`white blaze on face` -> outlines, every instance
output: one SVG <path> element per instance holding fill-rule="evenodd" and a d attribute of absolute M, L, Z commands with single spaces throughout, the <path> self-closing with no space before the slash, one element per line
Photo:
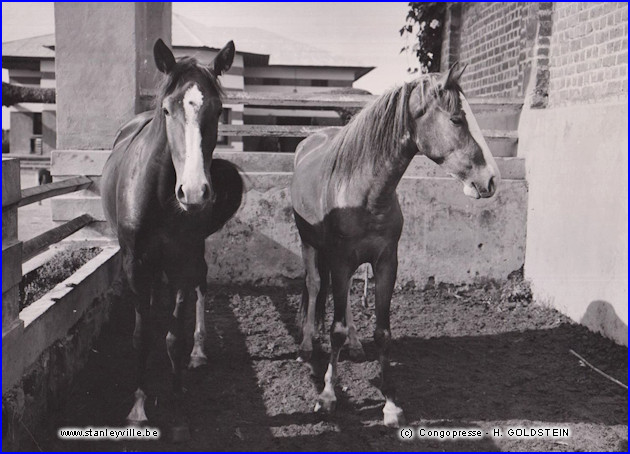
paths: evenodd
<path fill-rule="evenodd" d="M 495 176 L 495 184 L 498 185 L 500 178 L 500 172 L 492 154 L 487 144 L 480 128 L 476 120 L 471 108 L 464 95 L 460 92 L 460 97 L 462 109 L 465 113 L 470 134 L 477 143 L 481 149 L 487 166 L 491 168 L 493 173 Z"/>
<path fill-rule="evenodd" d="M 197 199 L 198 195 L 200 200 L 203 185 L 208 183 L 205 175 L 202 149 L 199 112 L 203 102 L 203 95 L 196 84 L 188 88 L 183 98 L 183 104 L 185 120 L 185 142 L 186 152 L 182 183 L 188 196 L 193 200 Z"/>

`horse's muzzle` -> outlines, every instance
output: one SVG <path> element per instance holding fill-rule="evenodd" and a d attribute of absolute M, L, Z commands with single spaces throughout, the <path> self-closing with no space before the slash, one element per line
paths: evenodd
<path fill-rule="evenodd" d="M 176 191 L 176 196 L 178 201 L 184 210 L 191 212 L 201 210 L 214 198 L 211 190 L 209 184 L 205 183 L 194 189 L 190 188 L 187 188 L 183 185 L 179 185 Z"/>

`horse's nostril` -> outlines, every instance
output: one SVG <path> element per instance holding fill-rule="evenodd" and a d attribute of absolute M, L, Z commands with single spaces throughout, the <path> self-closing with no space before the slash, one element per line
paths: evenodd
<path fill-rule="evenodd" d="M 204 184 L 202 187 L 202 196 L 203 200 L 208 200 L 210 196 L 210 193 L 208 184 Z"/>
<path fill-rule="evenodd" d="M 180 185 L 177 190 L 176 193 L 178 199 L 180 200 L 184 200 L 185 196 L 182 185 Z"/>
<path fill-rule="evenodd" d="M 488 188 L 488 192 L 493 194 L 495 187 L 494 177 L 491 177 L 489 181 Z"/>

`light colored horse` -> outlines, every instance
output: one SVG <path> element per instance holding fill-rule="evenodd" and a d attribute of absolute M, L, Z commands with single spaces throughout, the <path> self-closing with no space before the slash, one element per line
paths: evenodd
<path fill-rule="evenodd" d="M 375 279 L 376 329 L 374 335 L 380 361 L 382 377 L 381 390 L 386 400 L 383 411 L 385 425 L 396 426 L 404 423 L 403 412 L 396 402 L 395 388 L 390 376 L 389 355 L 391 343 L 390 318 L 390 303 L 396 278 L 398 245 L 404 219 L 396 195 L 396 187 L 415 154 L 425 155 L 462 183 L 466 195 L 476 199 L 492 197 L 500 181 L 499 171 L 458 82 L 462 72 L 455 65 L 446 75 L 428 74 L 382 95 L 358 114 L 343 128 L 327 128 L 310 136 L 300 143 L 296 152 L 291 192 L 295 218 L 302 243 L 302 251 L 306 272 L 306 283 L 301 306 L 303 340 L 300 346 L 300 358 L 310 359 L 316 318 L 323 319 L 328 288 L 331 282 L 334 302 L 334 316 L 330 332 L 331 352 L 324 388 L 315 405 L 315 410 L 332 411 L 336 403 L 334 387 L 340 350 L 348 338 L 351 352 L 361 353 L 348 299 L 350 279 L 359 265 L 366 262 L 371 264 Z"/>

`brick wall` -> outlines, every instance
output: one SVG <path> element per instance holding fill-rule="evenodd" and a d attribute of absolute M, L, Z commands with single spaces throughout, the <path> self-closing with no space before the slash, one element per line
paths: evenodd
<path fill-rule="evenodd" d="M 462 86 L 468 96 L 524 97 L 528 89 L 533 90 L 532 107 L 540 107 L 597 101 L 627 96 L 627 3 L 603 2 L 598 3 L 526 2 L 451 3 L 446 18 L 442 53 L 444 70 L 456 60 L 469 64 L 462 81 Z"/>
<path fill-rule="evenodd" d="M 457 58 L 463 63 L 469 63 L 462 81 L 462 86 L 468 96 L 494 96 L 515 97 L 522 96 L 524 92 L 525 79 L 522 67 L 527 57 L 523 48 L 527 41 L 528 25 L 531 30 L 530 20 L 536 9 L 534 3 L 510 2 L 487 2 L 483 3 L 465 3 L 461 9 L 459 45 L 457 51 Z"/>
<path fill-rule="evenodd" d="M 550 59 L 550 105 L 554 106 L 611 99 L 627 96 L 628 32 L 628 3 L 605 2 L 601 3 L 558 3 L 554 3 Z"/>

